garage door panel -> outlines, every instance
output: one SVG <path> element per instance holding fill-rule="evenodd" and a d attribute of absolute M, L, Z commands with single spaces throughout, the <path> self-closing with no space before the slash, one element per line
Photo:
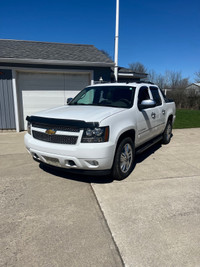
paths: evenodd
<path fill-rule="evenodd" d="M 87 74 L 66 74 L 65 77 L 65 100 L 67 100 L 67 98 L 74 98 L 79 92 L 80 91 L 90 84 L 89 75 Z"/>
<path fill-rule="evenodd" d="M 87 86 L 88 86 L 89 82 L 89 78 L 88 74 L 68 74 L 66 75 L 65 76 L 66 90 L 68 90 L 79 91 L 83 89 Z"/>
<path fill-rule="evenodd" d="M 19 91 L 21 106 L 20 116 L 21 118 L 21 129 L 26 129 L 26 116 L 29 116 L 37 112 L 59 106 L 65 105 L 68 97 L 74 97 L 76 94 L 90 83 L 89 78 L 89 74 L 85 74 L 49 73 L 33 73 L 19 72 L 17 78 L 17 86 Z"/>
<path fill-rule="evenodd" d="M 65 91 L 65 105 L 67 103 L 67 99 L 69 98 L 73 98 L 80 92 L 78 91 Z"/>
<path fill-rule="evenodd" d="M 31 91 L 38 90 L 38 86 L 40 89 L 41 90 L 46 90 L 50 91 L 51 90 L 56 91 L 54 90 L 59 90 L 63 91 L 64 89 L 64 74 L 52 74 L 42 73 L 44 74 L 36 73 L 19 73 L 18 78 L 18 80 L 21 87 L 22 85 L 23 90 Z"/>
<path fill-rule="evenodd" d="M 23 94 L 23 105 L 24 109 L 31 108 L 37 108 L 39 112 L 40 110 L 49 108 L 61 105 L 64 105 L 64 91 L 41 91 L 36 90 L 34 91 L 30 91 L 28 92 L 24 91 Z M 37 101 L 34 100 L 37 99 Z M 39 94 L 39 98 L 38 96 Z"/>

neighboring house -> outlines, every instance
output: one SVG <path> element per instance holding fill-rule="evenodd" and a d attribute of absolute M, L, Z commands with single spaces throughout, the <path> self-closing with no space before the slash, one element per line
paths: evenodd
<path fill-rule="evenodd" d="M 186 87 L 186 91 L 187 93 L 194 92 L 196 94 L 200 95 L 200 83 L 194 83 L 190 84 L 190 85 Z"/>
<path fill-rule="evenodd" d="M 115 63 L 101 51 L 96 48 L 92 45 L 86 45 L 42 42 L 10 40 L 0 39 L 0 130 L 5 129 L 15 129 L 18 131 L 26 129 L 26 116 L 42 110 L 66 104 L 67 97 L 73 97 L 82 89 L 86 86 L 100 81 L 107 82 L 112 82 L 114 79 L 113 68 Z M 123 68 L 119 68 L 119 81 L 130 81 L 142 79 L 147 74 L 138 74 L 128 69 Z"/>

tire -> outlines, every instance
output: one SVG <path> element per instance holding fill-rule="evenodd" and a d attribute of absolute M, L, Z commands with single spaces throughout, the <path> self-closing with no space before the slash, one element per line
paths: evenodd
<path fill-rule="evenodd" d="M 126 178 L 132 171 L 134 167 L 135 155 L 135 149 L 133 141 L 130 137 L 127 137 L 121 141 L 117 148 L 113 165 L 112 170 L 112 175 L 113 179 L 118 180 L 122 180 Z"/>
<path fill-rule="evenodd" d="M 168 120 L 167 124 L 163 133 L 163 144 L 168 144 L 170 142 L 172 134 L 172 124 L 171 120 Z"/>

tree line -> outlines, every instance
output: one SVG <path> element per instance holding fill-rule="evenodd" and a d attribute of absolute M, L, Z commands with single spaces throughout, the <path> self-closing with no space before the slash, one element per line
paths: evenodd
<path fill-rule="evenodd" d="M 182 89 L 186 88 L 189 84 L 189 77 L 183 77 L 181 71 L 174 71 L 168 70 L 163 74 L 159 74 L 157 73 L 153 70 L 148 70 L 143 64 L 139 62 L 134 62 L 136 63 L 130 63 L 129 66 L 130 69 L 138 73 L 148 73 L 148 80 L 156 84 L 162 89 Z M 200 81 L 200 71 L 199 71 L 195 73 L 195 82 L 199 83 Z"/>
<path fill-rule="evenodd" d="M 163 74 L 159 74 L 157 73 L 153 70 L 148 70 L 142 63 L 138 62 L 128 64 L 129 68 L 137 73 L 148 73 L 148 80 L 156 84 L 162 89 L 182 89 L 186 88 L 189 84 L 189 77 L 182 77 L 182 75 L 181 71 L 174 71 L 168 70 Z M 200 83 L 200 70 L 196 72 L 195 73 L 195 81 L 196 83 Z M 105 55 L 112 60 L 113 60 L 110 54 L 106 51 L 102 49 L 101 52 Z"/>
<path fill-rule="evenodd" d="M 185 90 L 185 89 L 189 84 L 189 77 L 183 77 L 181 72 L 179 71 L 172 71 L 168 70 L 163 74 L 159 74 L 157 73 L 153 70 L 148 70 L 142 63 L 138 62 L 134 63 L 129 64 L 129 68 L 138 73 L 148 73 L 148 76 L 147 80 L 152 82 L 159 86 L 159 88 L 164 89 L 172 89 L 167 91 L 167 97 L 172 98 L 176 103 L 177 108 L 196 109 L 200 109 L 200 93 L 193 90 Z M 200 71 L 199 71 L 195 73 L 195 82 L 200 83 Z"/>

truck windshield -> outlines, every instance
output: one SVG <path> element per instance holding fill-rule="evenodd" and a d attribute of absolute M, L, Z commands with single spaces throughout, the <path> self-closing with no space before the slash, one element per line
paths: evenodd
<path fill-rule="evenodd" d="M 70 105 L 85 105 L 108 106 L 120 108 L 128 108 L 132 107 L 134 98 L 135 91 L 135 87 L 129 86 L 97 86 L 93 87 L 89 87 L 82 90 L 69 104 Z"/>

